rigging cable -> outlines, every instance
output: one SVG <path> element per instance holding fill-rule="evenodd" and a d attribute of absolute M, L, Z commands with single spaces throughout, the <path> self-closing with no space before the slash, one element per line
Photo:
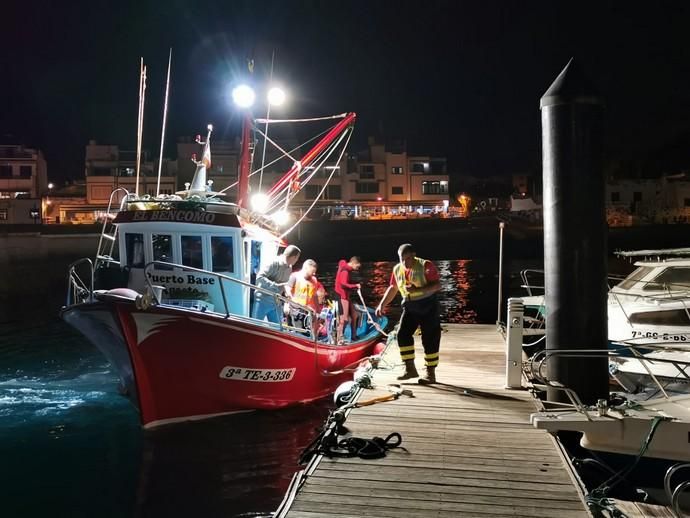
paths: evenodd
<path fill-rule="evenodd" d="M 280 238 L 282 239 L 299 225 L 303 220 L 309 213 L 313 208 L 322 195 L 329 183 L 335 173 L 336 169 L 334 168 L 326 182 L 317 196 L 310 206 L 298 220 L 297 222 L 286 231 L 281 234 Z M 352 127 L 348 128 L 349 134 L 337 162 L 335 162 L 339 164 L 344 154 L 350 139 L 352 135 L 353 131 Z"/>

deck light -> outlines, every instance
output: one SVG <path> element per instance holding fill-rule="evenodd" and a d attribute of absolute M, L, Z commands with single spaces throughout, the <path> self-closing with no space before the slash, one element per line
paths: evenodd
<path fill-rule="evenodd" d="M 272 215 L 272 220 L 273 218 L 274 222 L 280 226 L 284 226 L 285 225 L 289 222 L 290 218 L 290 214 L 285 210 L 280 210 Z"/>
<path fill-rule="evenodd" d="M 268 101 L 270 105 L 275 106 L 279 106 L 285 103 L 286 95 L 285 91 L 278 87 L 272 87 L 268 92 Z"/>
<path fill-rule="evenodd" d="M 238 107 L 243 108 L 248 108 L 252 106 L 255 100 L 255 93 L 253 89 L 245 84 L 243 84 L 236 87 L 232 90 L 232 97 L 233 101 Z"/>
<path fill-rule="evenodd" d="M 261 213 L 265 213 L 268 207 L 270 200 L 266 194 L 262 193 L 258 193 L 252 196 L 251 201 L 252 209 L 257 212 Z"/>

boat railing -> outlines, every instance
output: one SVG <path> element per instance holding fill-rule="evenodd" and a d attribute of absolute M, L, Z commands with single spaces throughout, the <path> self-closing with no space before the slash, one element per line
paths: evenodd
<path fill-rule="evenodd" d="M 677 517 L 682 517 L 684 515 L 680 505 L 680 498 L 683 493 L 690 488 L 690 480 L 685 480 L 680 482 L 672 489 L 671 484 L 671 480 L 675 473 L 683 469 L 690 468 L 690 463 L 679 463 L 670 467 L 666 472 L 664 479 L 664 490 L 674 512 Z"/>
<path fill-rule="evenodd" d="M 645 355 L 650 350 L 687 352 L 687 349 L 679 347 L 673 348 L 666 346 L 645 345 L 641 346 L 626 343 L 622 343 L 616 350 L 605 349 L 584 349 L 542 350 L 531 357 L 528 361 L 528 372 L 533 379 L 545 386 L 565 391 L 575 406 L 579 411 L 582 405 L 577 395 L 571 390 L 556 381 L 549 379 L 546 369 L 549 360 L 555 357 L 578 358 L 620 358 L 637 360 L 645 370 L 664 399 L 669 399 L 670 397 L 663 384 L 650 368 L 656 364 L 672 365 L 677 371 L 676 378 L 680 378 L 684 381 L 690 381 L 690 361 L 681 360 L 670 358 L 649 357 Z"/>
<path fill-rule="evenodd" d="M 520 276 L 522 281 L 521 288 L 526 289 L 529 296 L 533 296 L 535 294 L 531 291 L 534 289 L 538 289 L 543 291 L 546 288 L 542 285 L 532 285 L 529 280 L 529 275 L 540 274 L 543 279 L 544 270 L 532 269 L 525 269 L 520 272 Z"/>
<path fill-rule="evenodd" d="M 82 258 L 72 263 L 68 266 L 66 305 L 68 307 L 80 303 L 89 302 L 93 300 L 94 277 L 94 265 L 90 258 Z M 89 266 L 86 272 L 83 271 Z"/>
<path fill-rule="evenodd" d="M 156 266 L 168 269 L 175 268 L 217 278 L 223 303 L 223 312 L 226 318 L 233 315 L 251 319 L 250 316 L 231 312 L 227 296 L 224 280 L 273 298 L 277 308 L 282 308 L 285 304 L 310 318 L 305 318 L 306 323 L 314 322 L 317 317 L 316 313 L 312 308 L 298 303 L 287 297 L 244 281 L 219 273 L 184 265 L 161 261 L 151 261 L 144 266 L 144 277 L 149 291 L 157 304 L 164 305 L 161 288 L 152 284 L 149 270 Z M 281 331 L 290 331 L 302 333 L 306 332 L 316 343 L 317 337 L 311 328 L 302 329 L 287 325 L 281 320 L 279 324 Z"/>
<path fill-rule="evenodd" d="M 652 294 L 633 293 L 629 294 L 639 298 L 654 300 L 670 300 L 690 298 L 690 285 L 679 283 L 660 283 L 654 279 L 647 281 L 636 281 L 637 284 L 650 285 L 658 285 L 661 287 L 655 291 L 663 291 L 663 294 L 656 293 Z M 539 275 L 543 278 L 545 271 L 538 269 L 525 269 L 519 272 L 522 283 L 520 287 L 526 289 L 529 296 L 535 295 L 532 290 L 545 290 L 545 285 L 533 284 L 530 278 L 535 275 Z M 628 293 L 613 290 L 619 283 L 627 278 L 626 276 L 610 274 L 606 277 L 609 282 L 609 292 L 614 294 L 628 295 Z"/>

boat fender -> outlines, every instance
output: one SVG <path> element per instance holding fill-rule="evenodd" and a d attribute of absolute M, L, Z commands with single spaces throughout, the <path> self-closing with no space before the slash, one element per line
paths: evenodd
<path fill-rule="evenodd" d="M 334 402 L 337 407 L 343 406 L 350 402 L 351 397 L 355 387 L 355 381 L 347 381 L 349 382 L 342 383 L 336 390 L 334 394 Z"/>
<path fill-rule="evenodd" d="M 374 346 L 373 351 L 373 355 L 380 355 L 384 352 L 386 347 L 385 343 L 381 342 L 379 342 Z"/>

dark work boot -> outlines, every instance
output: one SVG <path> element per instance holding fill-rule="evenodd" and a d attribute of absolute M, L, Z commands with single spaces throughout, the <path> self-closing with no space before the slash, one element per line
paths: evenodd
<path fill-rule="evenodd" d="M 434 366 L 427 366 L 426 369 L 426 375 L 418 380 L 419 385 L 420 384 L 435 384 L 436 382 L 435 369 L 437 368 Z"/>
<path fill-rule="evenodd" d="M 414 360 L 405 360 L 405 371 L 402 375 L 397 377 L 398 380 L 405 380 L 417 377 L 419 376 L 415 366 Z"/>

